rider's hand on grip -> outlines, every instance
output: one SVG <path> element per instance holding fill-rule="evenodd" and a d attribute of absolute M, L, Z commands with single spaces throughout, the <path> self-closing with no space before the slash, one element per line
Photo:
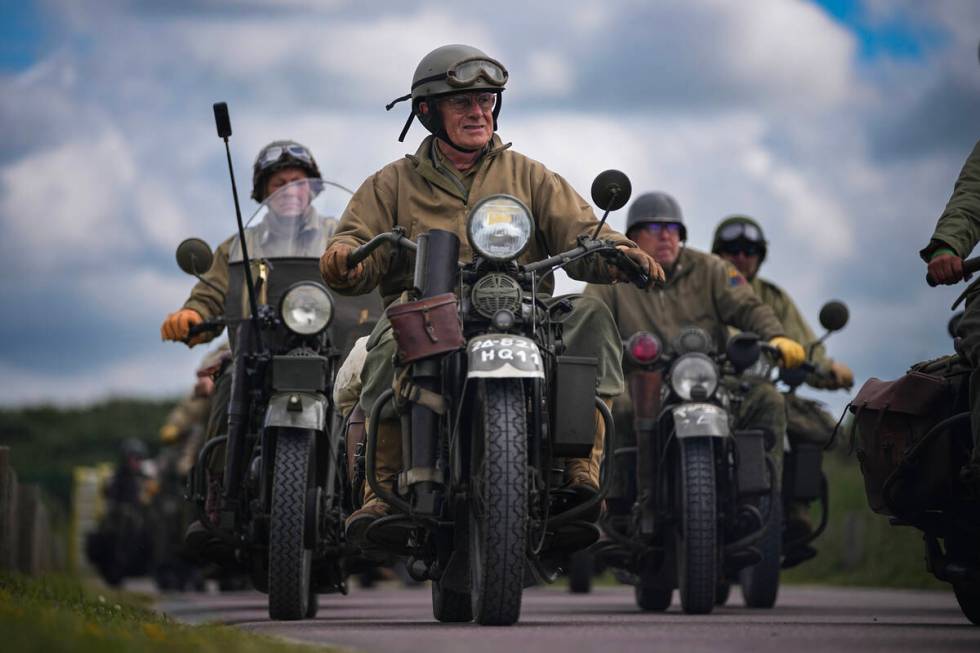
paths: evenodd
<path fill-rule="evenodd" d="M 207 335 L 203 334 L 197 335 L 189 340 L 190 330 L 191 326 L 199 324 L 204 321 L 202 317 L 197 311 L 191 309 L 182 309 L 168 315 L 161 326 L 161 338 L 164 340 L 181 341 L 186 342 L 189 346 L 193 346 L 207 340 Z"/>
<path fill-rule="evenodd" d="M 854 376 L 852 370 L 847 366 L 841 363 L 835 361 L 831 363 L 830 372 L 832 378 L 837 387 L 842 388 L 851 388 L 854 383 Z"/>
<path fill-rule="evenodd" d="M 782 360 L 782 364 L 785 368 L 792 369 L 801 365 L 806 360 L 806 355 L 803 347 L 797 342 L 789 338 L 782 336 L 778 336 L 771 339 L 768 344 L 779 350 Z"/>
<path fill-rule="evenodd" d="M 638 247 L 632 247 L 620 245 L 616 248 L 621 252 L 626 263 L 631 264 L 640 270 L 645 277 L 638 286 L 644 288 L 656 282 L 664 282 L 665 274 L 661 266 L 656 262 L 654 258 Z M 610 277 L 615 281 L 635 282 L 641 281 L 635 277 L 641 276 L 623 269 L 612 262 L 609 266 Z"/>
<path fill-rule="evenodd" d="M 928 266 L 927 281 L 931 287 L 940 284 L 949 285 L 957 283 L 964 278 L 963 259 L 947 250 L 940 250 L 940 252 L 929 261 Z"/>
<path fill-rule="evenodd" d="M 349 288 L 359 281 L 365 271 L 363 261 L 352 268 L 348 267 L 348 258 L 354 247 L 343 243 L 337 243 L 332 245 L 325 251 L 320 260 L 320 269 L 323 279 L 332 288 Z"/>

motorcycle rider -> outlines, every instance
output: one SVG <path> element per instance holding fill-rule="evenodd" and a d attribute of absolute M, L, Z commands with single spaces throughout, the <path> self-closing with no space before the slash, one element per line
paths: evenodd
<path fill-rule="evenodd" d="M 731 265 L 712 255 L 686 246 L 687 233 L 680 206 L 672 196 L 664 192 L 650 192 L 636 198 L 628 210 L 626 234 L 661 264 L 668 274 L 664 287 L 643 294 L 626 285 L 604 286 L 588 285 L 584 294 L 604 302 L 612 313 L 623 341 L 638 331 L 652 332 L 668 347 L 685 327 L 701 327 L 711 336 L 716 347 L 725 347 L 729 326 L 755 333 L 780 351 L 784 366 L 795 367 L 803 362 L 805 354 L 801 345 L 789 337 L 773 311 L 757 297 L 744 277 Z M 786 431 L 786 418 L 783 397 L 770 383 L 753 383 L 735 415 L 738 429 L 760 429 L 765 432 L 778 470 L 781 466 L 783 437 Z M 638 460 L 649 460 L 648 442 L 635 442 L 630 396 L 624 394 L 615 403 L 616 431 L 622 446 L 638 445 Z M 628 511 L 633 502 L 624 488 L 633 470 L 623 469 L 616 476 L 618 489 L 612 496 L 626 498 L 625 502 L 609 501 L 610 508 L 615 512 Z M 641 493 L 652 487 L 646 467 L 641 464 L 637 485 Z"/>
<path fill-rule="evenodd" d="M 963 258 L 968 257 L 980 239 L 980 141 L 978 141 L 966 161 L 954 186 L 953 192 L 938 222 L 927 246 L 920 251 L 920 256 L 928 265 L 928 272 L 941 284 L 954 284 L 964 279 Z M 961 338 L 958 350 L 973 369 L 970 380 L 971 423 L 974 442 L 971 460 L 961 471 L 961 479 L 973 485 L 975 492 L 980 496 L 980 300 L 980 284 L 973 282 L 965 292 L 965 312 L 956 327 L 956 334 Z"/>
<path fill-rule="evenodd" d="M 291 184 L 289 191 L 277 195 L 275 205 L 270 204 L 268 215 L 257 228 L 251 227 L 245 231 L 250 251 L 259 242 L 266 251 L 275 250 L 277 242 L 288 244 L 299 242 L 307 251 L 287 253 L 293 255 L 319 256 L 324 245 L 321 234 L 332 235 L 337 225 L 337 219 L 319 216 L 310 203 L 313 193 L 309 185 L 294 183 L 309 178 L 320 179 L 320 170 L 310 150 L 303 145 L 291 140 L 277 140 L 266 145 L 259 152 L 253 164 L 252 199 L 260 203 L 280 189 Z M 181 309 L 167 316 L 161 327 L 162 340 L 183 341 L 190 347 L 209 341 L 220 334 L 220 330 L 203 333 L 188 339 L 190 326 L 224 314 L 226 296 L 229 286 L 229 260 L 239 256 L 239 237 L 235 233 L 217 248 L 212 266 L 192 289 L 190 296 Z M 226 430 L 228 404 L 231 391 L 231 366 L 224 363 L 216 377 L 213 397 L 206 435 L 208 441 Z M 219 445 L 211 459 L 206 510 L 212 521 L 216 521 L 218 501 L 224 467 L 224 445 Z M 199 524 L 193 524 L 188 534 L 203 530 Z M 301 238 L 294 237 L 297 226 L 300 230 Z"/>
<path fill-rule="evenodd" d="M 722 220 L 715 229 L 711 252 L 733 264 L 746 279 L 762 302 L 771 307 L 782 325 L 787 336 L 805 345 L 815 342 L 817 338 L 788 293 L 774 283 L 758 276 L 759 270 L 767 255 L 768 243 L 758 222 L 745 215 L 731 215 Z M 833 431 L 836 420 L 813 402 L 792 394 L 786 396 L 789 434 L 808 434 L 807 440 L 826 446 Z M 827 356 L 823 343 L 811 347 L 808 360 L 815 365 L 816 371 L 806 377 L 805 383 L 815 388 L 833 390 L 852 388 L 854 381 L 853 373 L 848 366 Z M 786 517 L 787 540 L 795 540 L 813 531 L 807 503 L 793 502 Z"/>
<path fill-rule="evenodd" d="M 508 193 L 521 199 L 534 213 L 537 229 L 520 261 L 527 264 L 576 245 L 576 237 L 594 232 L 597 222 L 592 210 L 565 180 L 542 165 L 514 151 L 495 134 L 507 72 L 503 65 L 473 46 L 447 45 L 434 50 L 421 59 L 413 77 L 411 93 L 396 101 L 411 99 L 411 113 L 400 137 L 401 141 L 416 116 L 432 135 L 423 140 L 416 153 L 382 168 L 363 183 L 347 206 L 338 230 L 320 261 L 323 278 L 335 291 L 358 295 L 379 286 L 385 305 L 390 305 L 412 287 L 413 271 L 409 257 L 391 258 L 381 249 L 350 270 L 346 260 L 353 249 L 397 225 L 407 227 L 409 239 L 436 228 L 453 231 L 460 237 L 460 257 L 466 261 L 472 254 L 465 234 L 467 213 L 473 201 L 494 193 Z M 598 395 L 608 400 L 622 392 L 621 348 L 614 324 L 606 309 L 592 299 L 579 298 L 565 323 L 564 334 L 569 354 L 599 358 Z M 380 320 L 370 338 L 364 371 L 361 405 L 367 413 L 377 397 L 393 384 L 395 342 L 387 319 Z M 400 423 L 390 405 L 382 413 L 376 452 L 377 480 L 391 488 L 402 464 Z M 597 419 L 592 456 L 567 461 L 565 482 L 582 499 L 594 494 L 598 485 L 598 467 L 604 440 L 604 423 Z M 390 513 L 390 508 L 365 485 L 363 506 L 349 517 L 346 530 L 351 541 L 362 544 L 365 531 L 374 521 Z M 615 268 L 592 257 L 566 266 L 570 276 L 602 283 L 625 277 Z M 652 258 L 606 224 L 601 233 L 654 278 L 662 278 L 662 270 Z M 550 295 L 553 282 L 545 289 Z"/>

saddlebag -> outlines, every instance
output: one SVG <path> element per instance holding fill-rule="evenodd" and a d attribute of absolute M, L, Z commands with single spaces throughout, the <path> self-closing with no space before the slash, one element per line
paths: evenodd
<path fill-rule="evenodd" d="M 445 293 L 424 299 L 390 306 L 386 311 L 397 347 L 398 360 L 401 365 L 463 348 L 465 343 L 458 311 L 458 302 L 454 293 Z"/>
<path fill-rule="evenodd" d="M 740 430 L 734 432 L 737 455 L 737 479 L 739 496 L 751 496 L 769 493 L 771 488 L 770 474 L 766 463 L 765 432 L 761 430 Z"/>
<path fill-rule="evenodd" d="M 590 456 L 595 436 L 597 358 L 591 357 L 558 356 L 554 388 L 554 407 L 553 454 L 561 457 L 582 458 Z"/>
<path fill-rule="evenodd" d="M 925 364 L 913 367 L 905 376 L 891 382 L 872 378 L 865 383 L 847 408 L 854 415 L 851 445 L 855 448 L 865 483 L 866 496 L 870 507 L 876 513 L 895 516 L 908 515 L 941 505 L 952 496 L 951 484 L 957 473 L 952 462 L 949 430 L 937 434 L 924 441 L 931 428 L 954 413 L 959 386 L 965 385 L 967 377 L 961 366 L 947 365 L 938 369 Z"/>
<path fill-rule="evenodd" d="M 351 485 L 351 503 L 355 509 L 360 508 L 363 500 L 363 488 L 365 481 L 366 416 L 358 403 L 351 412 L 347 420 L 346 437 L 346 458 L 348 479 Z"/>

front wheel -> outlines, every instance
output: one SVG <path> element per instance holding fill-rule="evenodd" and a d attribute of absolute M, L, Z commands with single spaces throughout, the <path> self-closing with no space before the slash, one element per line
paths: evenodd
<path fill-rule="evenodd" d="M 677 574 L 682 608 L 688 614 L 706 614 L 711 612 L 715 604 L 716 588 L 718 577 L 718 547 L 716 495 L 714 461 L 712 441 L 708 438 L 692 438 L 679 440 L 681 460 L 679 471 L 680 524 L 676 533 Z"/>
<path fill-rule="evenodd" d="M 524 575 L 527 514 L 527 461 L 525 404 L 522 382 L 516 379 L 487 379 L 480 382 L 474 419 L 471 474 L 472 485 L 469 526 L 472 612 L 475 621 L 483 625 L 512 625 L 520 616 Z"/>
<path fill-rule="evenodd" d="M 772 608 L 776 601 L 779 589 L 782 548 L 782 503 L 777 500 L 771 507 L 772 512 L 765 533 L 759 543 L 762 556 L 762 560 L 755 565 L 744 568 L 739 572 L 742 596 L 747 607 L 767 609 Z M 763 497 L 761 503 L 763 514 L 767 513 L 767 507 L 772 503 L 769 497 Z"/>
<path fill-rule="evenodd" d="M 299 620 L 310 616 L 312 550 L 307 544 L 306 531 L 314 524 L 307 524 L 308 514 L 307 506 L 308 490 L 312 488 L 315 481 L 314 462 L 314 433 L 308 430 L 283 429 L 278 432 L 275 455 L 269 534 L 269 551 L 268 584 L 270 618 L 278 620 Z"/>

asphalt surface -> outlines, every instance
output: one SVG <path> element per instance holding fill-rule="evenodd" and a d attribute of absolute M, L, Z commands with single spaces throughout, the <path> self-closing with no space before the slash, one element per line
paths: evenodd
<path fill-rule="evenodd" d="M 734 588 L 728 604 L 703 617 L 681 613 L 675 591 L 673 606 L 665 613 L 642 613 L 636 608 L 631 587 L 601 587 L 587 595 L 572 595 L 558 587 L 526 589 L 520 623 L 510 627 L 483 627 L 472 624 L 440 624 L 432 618 L 429 588 L 405 589 L 388 586 L 372 590 L 353 589 L 349 595 L 321 595 L 318 618 L 299 622 L 275 622 L 268 620 L 266 596 L 254 592 L 168 595 L 160 597 L 159 607 L 179 620 L 191 623 L 220 622 L 267 635 L 373 653 L 526 651 L 568 653 L 601 651 L 605 653 L 675 651 L 685 653 L 731 651 L 798 653 L 813 651 L 851 651 L 896 653 L 900 651 L 980 651 L 980 626 L 972 626 L 961 613 L 951 592 L 811 587 L 782 587 L 776 608 L 768 611 L 743 608 L 738 588 Z"/>

